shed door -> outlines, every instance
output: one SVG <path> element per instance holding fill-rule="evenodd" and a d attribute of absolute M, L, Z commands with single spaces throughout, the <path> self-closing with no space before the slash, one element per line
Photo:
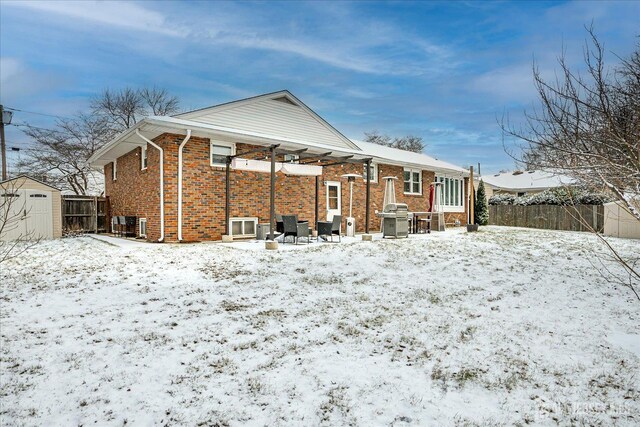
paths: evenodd
<path fill-rule="evenodd" d="M 15 240 L 23 237 L 25 233 L 25 229 L 24 212 L 26 204 L 25 197 L 25 190 L 10 190 L 1 194 L 0 195 L 1 198 L 0 203 L 1 210 L 0 215 L 1 215 L 0 220 L 6 220 L 1 236 L 2 240 Z"/>
<path fill-rule="evenodd" d="M 52 200 L 52 194 L 50 191 L 30 190 L 25 190 L 26 194 L 27 206 L 25 222 L 26 231 L 29 238 L 34 239 L 39 238 L 48 239 L 53 238 L 53 224 L 52 217 L 53 213 Z"/>

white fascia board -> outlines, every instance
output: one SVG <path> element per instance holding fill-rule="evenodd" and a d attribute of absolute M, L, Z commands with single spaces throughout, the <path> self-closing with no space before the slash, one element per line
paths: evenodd
<path fill-rule="evenodd" d="M 469 175 L 468 171 L 452 165 L 451 168 L 444 166 L 437 166 L 428 164 L 398 161 L 379 156 L 369 154 L 366 150 L 350 150 L 325 145 L 315 144 L 303 141 L 277 137 L 270 135 L 254 132 L 243 131 L 231 128 L 207 124 L 176 118 L 160 116 L 145 119 L 152 123 L 172 127 L 183 130 L 187 128 L 194 130 L 200 129 L 229 136 L 241 137 L 244 139 L 249 140 L 259 145 L 282 144 L 292 144 L 292 149 L 301 148 L 316 148 L 319 153 L 330 151 L 337 155 L 352 155 L 357 156 L 362 159 L 371 158 L 374 163 L 391 165 L 418 169 L 450 174 L 457 174 L 465 177 Z"/>
<path fill-rule="evenodd" d="M 145 145 L 144 141 L 132 142 L 131 137 L 135 140 L 139 139 L 135 134 L 136 128 L 142 131 L 147 125 L 165 128 L 167 132 L 173 132 L 185 135 L 187 129 L 191 129 L 195 137 L 200 133 L 209 136 L 219 135 L 240 138 L 245 141 L 263 146 L 278 144 L 283 148 L 297 149 L 304 148 L 309 148 L 312 154 L 331 152 L 337 156 L 354 155 L 354 160 L 371 158 L 373 163 L 390 165 L 424 170 L 451 175 L 467 177 L 469 173 L 464 169 L 453 166 L 449 169 L 446 165 L 440 166 L 428 164 L 400 161 L 370 154 L 363 150 L 354 150 L 306 142 L 299 140 L 277 137 L 256 132 L 252 132 L 186 120 L 174 117 L 160 116 L 153 116 L 144 119 L 118 136 L 94 153 L 89 160 L 90 165 L 98 168 L 114 160 L 114 156 L 109 156 L 109 151 L 121 144 L 126 144 L 130 147 Z M 126 152 L 131 151 L 131 147 Z"/>
<path fill-rule="evenodd" d="M 132 135 L 135 135 L 135 130 L 143 125 L 144 121 L 141 121 L 122 132 L 109 142 L 101 147 L 93 153 L 88 160 L 88 162 L 93 168 L 98 168 L 116 159 L 107 155 L 109 151 L 125 141 Z"/>

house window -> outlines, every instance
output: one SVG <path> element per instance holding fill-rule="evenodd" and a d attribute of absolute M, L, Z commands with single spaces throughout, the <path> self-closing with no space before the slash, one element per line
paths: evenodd
<path fill-rule="evenodd" d="M 117 160 L 114 160 L 112 163 L 112 180 L 115 181 L 117 177 Z"/>
<path fill-rule="evenodd" d="M 287 163 L 299 163 L 299 155 L 293 154 L 285 154 L 284 157 L 284 162 Z"/>
<path fill-rule="evenodd" d="M 464 182 L 464 178 L 457 178 L 442 176 L 435 177 L 437 183 L 438 182 L 442 183 L 440 194 L 440 202 L 446 211 L 458 211 L 462 212 L 464 209 L 465 195 Z"/>
<path fill-rule="evenodd" d="M 147 147 L 146 145 L 141 148 L 141 170 L 147 169 Z"/>
<path fill-rule="evenodd" d="M 139 221 L 139 236 L 142 237 L 147 237 L 147 219 L 145 218 L 140 218 Z"/>
<path fill-rule="evenodd" d="M 420 170 L 410 169 L 404 168 L 404 194 L 411 194 L 422 195 L 422 175 Z"/>
<path fill-rule="evenodd" d="M 370 163 L 370 182 L 378 183 L 378 165 L 374 163 Z M 367 181 L 366 180 L 367 167 L 366 162 L 363 166 L 363 180 Z"/>
<path fill-rule="evenodd" d="M 231 143 L 216 141 L 211 141 L 210 148 L 210 162 L 211 166 L 226 166 L 226 162 L 227 156 L 231 156 L 235 155 L 235 144 Z"/>
<path fill-rule="evenodd" d="M 250 217 L 248 218 L 230 218 L 230 235 L 234 237 L 244 238 L 255 237 L 256 233 L 258 218 L 254 217 Z"/>

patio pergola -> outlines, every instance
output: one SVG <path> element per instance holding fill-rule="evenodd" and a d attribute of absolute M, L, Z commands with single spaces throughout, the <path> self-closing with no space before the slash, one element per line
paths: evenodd
<path fill-rule="evenodd" d="M 275 195 L 276 173 L 276 155 L 298 155 L 298 164 L 315 165 L 325 167 L 346 164 L 361 164 L 366 165 L 365 233 L 369 234 L 370 183 L 370 169 L 372 158 L 368 157 L 357 158 L 355 154 L 342 155 L 338 152 L 310 152 L 310 148 L 294 149 L 288 149 L 280 148 L 280 144 L 274 144 L 234 154 L 226 157 L 225 180 L 225 226 L 228 233 L 230 228 L 230 171 L 232 160 L 238 158 L 247 159 L 247 155 L 255 157 L 260 154 L 262 158 L 268 152 L 270 161 L 270 196 L 269 221 L 270 227 L 269 240 L 274 240 L 275 218 Z M 319 209 L 319 176 L 315 175 L 315 214 L 314 222 L 318 223 Z"/>

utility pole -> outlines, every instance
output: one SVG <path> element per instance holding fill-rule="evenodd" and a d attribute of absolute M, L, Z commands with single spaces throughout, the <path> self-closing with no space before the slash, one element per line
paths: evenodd
<path fill-rule="evenodd" d="M 4 128 L 5 124 L 5 117 L 3 105 L 0 104 L 0 144 L 2 163 L 2 181 L 5 181 L 7 178 L 6 151 L 5 136 Z"/>

